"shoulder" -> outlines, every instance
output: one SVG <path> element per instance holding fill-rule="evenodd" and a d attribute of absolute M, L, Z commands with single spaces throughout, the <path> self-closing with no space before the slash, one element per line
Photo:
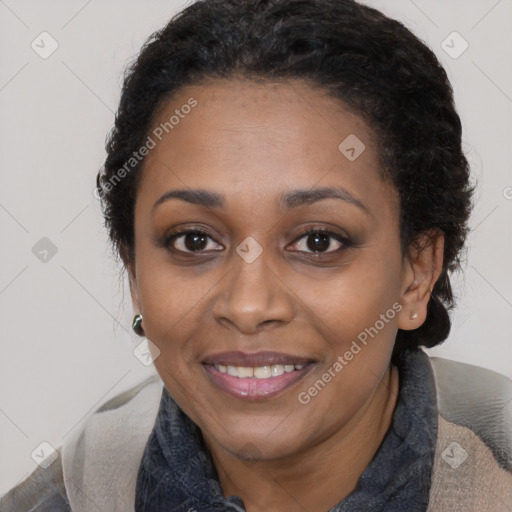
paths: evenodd
<path fill-rule="evenodd" d="M 60 447 L 57 451 L 58 458 L 47 468 L 40 467 L 35 470 L 23 481 L 17 485 L 6 494 L 0 498 L 0 512 L 17 512 L 21 511 L 48 512 L 70 512 L 71 510 L 63 480 L 61 457 L 61 450 Z"/>
<path fill-rule="evenodd" d="M 74 512 L 94 510 L 93 504 L 101 510 L 118 511 L 132 510 L 135 497 L 136 478 L 143 452 L 156 418 L 161 397 L 163 385 L 159 377 L 155 375 L 107 402 L 90 417 L 82 430 L 78 431 L 62 448 L 63 477 L 68 497 Z"/>
<path fill-rule="evenodd" d="M 437 392 L 438 412 L 448 421 L 466 427 L 474 432 L 490 449 L 500 466 L 512 473 L 512 379 L 493 371 L 480 367 L 437 357 L 430 358 L 434 374 Z"/>
<path fill-rule="evenodd" d="M 430 493 L 429 512 L 441 512 L 447 510 L 464 510 L 468 512 L 510 512 L 512 508 L 512 474 L 499 465 L 492 452 L 489 448 L 471 429 L 446 420 L 439 414 L 438 432 Z"/>
<path fill-rule="evenodd" d="M 438 358 L 431 358 L 436 384 L 439 415 L 436 448 L 430 495 L 429 512 L 449 510 L 464 510 L 477 512 L 511 512 L 512 505 L 512 381 L 506 377 L 483 368 Z"/>
<path fill-rule="evenodd" d="M 57 450 L 58 458 L 46 469 L 39 467 L 24 480 L 0 499 L 0 512 L 17 512 L 24 510 L 35 512 L 83 512 L 93 510 L 108 510 L 114 512 L 133 511 L 136 477 L 143 451 L 154 424 L 159 406 L 163 385 L 159 377 L 155 375 L 110 400 L 96 410 L 74 434 Z"/>

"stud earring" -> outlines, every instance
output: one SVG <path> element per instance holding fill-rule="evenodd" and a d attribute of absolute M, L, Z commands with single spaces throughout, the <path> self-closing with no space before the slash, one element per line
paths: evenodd
<path fill-rule="evenodd" d="M 413 320 L 417 318 L 418 316 L 419 315 L 415 312 L 413 312 L 412 314 L 411 312 L 410 318 L 409 316 L 410 320 Z"/>
<path fill-rule="evenodd" d="M 143 337 L 145 335 L 144 331 L 142 327 L 142 322 L 143 318 L 141 314 L 136 314 L 133 320 L 132 327 L 133 331 L 139 336 Z"/>

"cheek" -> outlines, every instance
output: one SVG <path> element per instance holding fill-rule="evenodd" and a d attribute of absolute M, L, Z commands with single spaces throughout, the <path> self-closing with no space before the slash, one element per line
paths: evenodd
<path fill-rule="evenodd" d="M 308 293 L 306 288 L 299 291 L 311 313 L 310 318 L 322 340 L 328 357 L 316 376 L 313 388 L 301 389 L 303 401 L 308 402 L 313 409 L 331 412 L 332 425 L 336 423 L 336 419 L 350 417 L 372 393 L 388 367 L 397 331 L 396 322 L 401 306 L 399 302 L 399 259 L 390 252 L 384 257 L 373 256 L 353 263 L 349 270 L 337 274 L 335 278 L 316 283 L 314 293 Z M 325 389 L 319 380 L 328 381 Z"/>
<path fill-rule="evenodd" d="M 311 311 L 310 319 L 321 340 L 326 356 L 324 364 L 316 378 L 328 380 L 329 384 L 322 392 L 322 397 L 314 407 L 325 407 L 343 415 L 355 410 L 366 400 L 382 377 L 388 366 L 395 340 L 397 329 L 397 316 L 401 306 L 399 302 L 399 267 L 395 260 L 386 258 L 369 258 L 367 262 L 362 261 L 354 264 L 346 273 L 339 273 L 335 278 L 316 283 L 313 293 L 307 293 L 307 287 L 297 292 L 303 298 L 307 310 Z"/>
<path fill-rule="evenodd" d="M 144 328 L 148 338 L 163 351 L 171 349 L 178 346 L 191 335 L 192 331 L 197 328 L 204 313 L 205 301 L 208 301 L 209 293 L 214 288 L 217 281 L 212 274 L 207 272 L 199 277 L 192 275 L 193 270 L 173 266 L 160 254 L 164 252 L 155 250 L 147 251 L 141 250 L 137 260 L 138 268 L 138 281 L 139 297 L 143 319 Z"/>
<path fill-rule="evenodd" d="M 396 323 L 396 311 L 400 288 L 400 269 L 395 258 L 368 258 L 352 261 L 349 267 L 338 270 L 329 277 L 318 279 L 300 279 L 294 285 L 294 291 L 306 307 L 305 311 L 311 311 L 311 321 L 319 327 L 329 345 L 341 350 L 361 333 L 375 325 L 382 334 L 381 338 L 393 335 Z"/>

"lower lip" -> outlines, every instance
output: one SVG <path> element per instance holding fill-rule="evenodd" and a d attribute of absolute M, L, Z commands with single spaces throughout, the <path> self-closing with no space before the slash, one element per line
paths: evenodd
<path fill-rule="evenodd" d="M 204 367 L 210 380 L 218 387 L 234 397 L 248 399 L 260 399 L 273 397 L 292 386 L 304 377 L 312 368 L 314 364 L 309 364 L 300 370 L 294 370 L 293 372 L 285 373 L 279 376 L 271 377 L 265 379 L 251 378 L 241 378 L 218 371 L 214 366 L 205 364 Z"/>

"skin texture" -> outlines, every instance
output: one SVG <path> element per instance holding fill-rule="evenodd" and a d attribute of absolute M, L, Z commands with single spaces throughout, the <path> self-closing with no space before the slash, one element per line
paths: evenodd
<path fill-rule="evenodd" d="M 144 333 L 160 351 L 154 365 L 174 399 L 201 430 L 215 462 L 225 496 L 236 494 L 243 498 L 247 511 L 326 511 L 352 492 L 388 430 L 398 395 L 398 371 L 389 363 L 397 329 L 415 329 L 425 321 L 428 299 L 442 266 L 443 234 L 434 232 L 424 237 L 423 251 L 412 248 L 403 256 L 399 246 L 399 196 L 391 184 L 381 179 L 371 128 L 344 105 L 303 82 L 260 84 L 232 79 L 183 88 L 157 115 L 154 126 L 165 121 L 193 96 L 199 104 L 147 155 L 135 207 L 135 261 L 126 259 L 135 311 L 142 313 Z M 202 363 L 207 355 L 232 350 L 251 352 L 273 350 L 315 360 L 314 368 L 300 381 L 273 398 L 253 401 L 232 397 L 211 383 Z M 299 393 L 308 390 L 349 348 L 360 333 L 374 324 L 397 302 L 403 307 L 325 387 L 305 405 L 298 400 Z M 345 201 L 331 198 L 289 209 L 279 206 L 279 197 L 290 190 L 329 186 L 343 187 L 365 205 L 367 211 Z M 170 189 L 206 189 L 224 195 L 224 207 L 206 207 L 174 198 L 152 209 L 155 202 Z M 209 233 L 201 253 L 178 253 L 165 246 L 166 235 L 194 228 Z M 353 241 L 347 247 L 333 238 L 317 254 L 303 234 L 309 228 L 332 231 Z M 355 134 L 367 147 L 355 161 L 348 160 L 337 147 L 349 134 Z M 250 235 L 264 250 L 254 262 L 248 263 L 235 252 L 238 245 Z M 187 250 L 183 237 L 173 240 L 174 248 Z"/>

